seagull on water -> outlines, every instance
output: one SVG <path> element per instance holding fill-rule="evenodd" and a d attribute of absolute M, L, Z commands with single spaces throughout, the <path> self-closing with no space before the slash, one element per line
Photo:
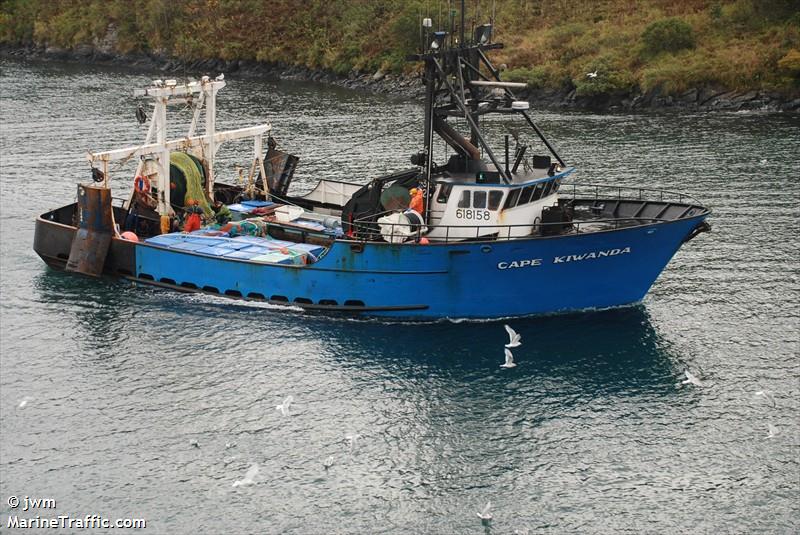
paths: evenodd
<path fill-rule="evenodd" d="M 288 415 L 288 411 L 290 406 L 293 401 L 293 396 L 289 394 L 282 404 L 276 406 L 276 410 L 279 410 L 282 414 L 282 415 L 286 416 Z"/>
<path fill-rule="evenodd" d="M 680 383 L 683 384 L 692 384 L 701 387 L 706 386 L 706 384 L 702 382 L 694 375 L 690 371 L 686 370 L 684 375 L 688 378 Z"/>
<path fill-rule="evenodd" d="M 323 461 L 323 466 L 326 471 L 332 467 L 334 463 L 334 459 L 333 456 L 330 456 Z"/>
<path fill-rule="evenodd" d="M 482 522 L 486 523 L 492 520 L 492 515 L 490 511 L 491 509 L 491 502 L 487 502 L 486 506 L 484 508 L 481 512 L 477 512 L 477 516 L 482 520 Z"/>
<path fill-rule="evenodd" d="M 596 78 L 598 74 L 597 69 L 593 72 L 590 72 L 586 74 L 587 77 L 592 79 Z"/>
<path fill-rule="evenodd" d="M 33 398 L 26 396 L 19 402 L 18 407 L 19 408 L 21 409 L 25 407 L 29 402 L 33 400 Z"/>
<path fill-rule="evenodd" d="M 354 451 L 357 439 L 361 436 L 357 434 L 350 434 L 345 436 L 345 438 L 349 443 L 350 448 L 349 449 L 350 454 L 352 455 Z"/>
<path fill-rule="evenodd" d="M 190 440 L 190 445 L 196 447 L 194 448 L 199 448 L 199 442 L 196 440 L 192 440 L 191 442 Z"/>
<path fill-rule="evenodd" d="M 254 479 L 257 475 L 259 471 L 259 467 L 256 463 L 250 467 L 246 473 L 244 479 L 235 481 L 232 486 L 235 487 L 249 485 L 254 483 Z"/>
<path fill-rule="evenodd" d="M 504 327 L 507 332 L 509 336 L 509 342 L 504 346 L 507 348 L 511 348 L 518 347 L 521 343 L 521 336 L 512 328 L 506 324 Z"/>
<path fill-rule="evenodd" d="M 516 365 L 513 360 L 513 355 L 511 351 L 507 347 L 504 349 L 505 353 L 505 363 L 500 365 L 501 368 L 511 368 L 516 367 Z"/>
<path fill-rule="evenodd" d="M 772 438 L 779 434 L 779 431 L 777 427 L 772 424 L 768 424 L 768 433 L 767 438 Z"/>
<path fill-rule="evenodd" d="M 776 403 L 774 399 L 770 393 L 766 391 L 761 390 L 756 392 L 755 392 L 754 396 L 758 398 L 762 398 L 764 399 L 771 404 L 772 408 L 776 406 Z"/>

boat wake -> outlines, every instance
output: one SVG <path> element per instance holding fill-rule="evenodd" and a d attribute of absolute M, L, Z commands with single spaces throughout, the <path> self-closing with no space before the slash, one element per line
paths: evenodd
<path fill-rule="evenodd" d="M 215 306 L 223 305 L 229 309 L 233 307 L 248 309 L 259 309 L 274 310 L 282 312 L 292 311 L 293 312 L 304 312 L 303 308 L 292 305 L 280 305 L 259 301 L 251 301 L 203 293 L 191 293 L 193 294 L 171 295 L 171 296 L 181 300 L 182 302 L 189 301 L 190 303 L 214 305 Z"/>

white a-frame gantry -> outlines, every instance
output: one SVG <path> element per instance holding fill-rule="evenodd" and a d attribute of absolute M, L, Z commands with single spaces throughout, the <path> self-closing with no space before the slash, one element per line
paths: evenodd
<path fill-rule="evenodd" d="M 222 74 L 212 81 L 207 75 L 200 80 L 179 85 L 175 80 L 156 80 L 150 87 L 134 91 L 134 96 L 153 98 L 154 109 L 144 145 L 102 152 L 90 152 L 86 157 L 92 165 L 102 163 L 107 185 L 109 178 L 108 161 L 124 161 L 134 157 L 140 158 L 135 177 L 143 172 L 145 156 L 154 156 L 156 161 L 155 172 L 147 175 L 155 178 L 158 191 L 158 211 L 161 216 L 171 215 L 170 194 L 170 151 L 177 150 L 191 152 L 205 161 L 207 168 L 206 191 L 209 198 L 213 200 L 215 176 L 214 162 L 217 150 L 224 141 L 254 137 L 254 156 L 256 168 L 265 176 L 263 164 L 263 135 L 271 130 L 270 123 L 230 131 L 216 132 L 216 93 L 225 86 Z M 199 94 L 186 138 L 167 140 L 167 106 L 172 98 L 181 98 L 181 103 L 194 98 L 194 94 Z M 194 135 L 201 112 L 205 105 L 205 131 L 203 135 Z"/>

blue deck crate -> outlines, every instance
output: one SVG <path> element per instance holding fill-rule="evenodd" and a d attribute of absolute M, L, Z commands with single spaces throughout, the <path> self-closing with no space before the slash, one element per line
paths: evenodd
<path fill-rule="evenodd" d="M 145 239 L 145 243 L 163 246 L 170 246 L 175 244 L 180 243 L 185 240 L 184 235 L 178 233 L 171 234 L 164 234 Z"/>
<path fill-rule="evenodd" d="M 264 254 L 256 256 L 250 259 L 255 262 L 278 264 L 288 264 L 290 265 L 295 263 L 293 257 L 289 255 L 284 254 L 276 250 Z"/>
<path fill-rule="evenodd" d="M 191 236 L 186 242 L 201 244 L 207 247 L 213 246 L 220 245 L 227 241 L 223 238 L 213 237 Z"/>
<path fill-rule="evenodd" d="M 248 247 L 246 248 L 229 252 L 223 256 L 226 258 L 251 259 L 254 257 L 268 253 L 269 251 L 268 249 L 261 247 Z"/>
<path fill-rule="evenodd" d="M 249 207 L 256 208 L 268 206 L 275 204 L 275 203 L 269 201 L 255 200 L 244 200 L 246 201 L 241 201 L 241 205 Z"/>
<path fill-rule="evenodd" d="M 205 248 L 195 250 L 194 252 L 215 256 L 223 256 L 230 253 L 235 250 L 222 246 L 212 246 L 210 247 L 203 247 Z"/>
<path fill-rule="evenodd" d="M 177 243 L 169 246 L 170 249 L 195 252 L 200 249 L 207 248 L 208 245 L 201 243 L 195 243 L 187 241 L 185 242 Z"/>
<path fill-rule="evenodd" d="M 239 203 L 233 204 L 227 206 L 230 211 L 232 212 L 249 213 L 253 211 L 255 207 L 246 205 Z"/>
<path fill-rule="evenodd" d="M 303 253 L 309 253 L 315 257 L 319 257 L 326 249 L 325 247 L 318 245 L 311 244 L 305 243 L 294 243 L 287 247 L 291 250 L 297 251 Z"/>

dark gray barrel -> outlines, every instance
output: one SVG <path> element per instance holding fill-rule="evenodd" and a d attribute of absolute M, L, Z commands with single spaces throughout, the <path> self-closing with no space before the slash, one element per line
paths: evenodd
<path fill-rule="evenodd" d="M 106 258 L 113 235 L 112 200 L 110 188 L 91 185 L 79 185 L 77 208 L 79 217 L 78 228 L 72 242 L 69 258 L 65 270 L 97 277 L 102 274 Z"/>

